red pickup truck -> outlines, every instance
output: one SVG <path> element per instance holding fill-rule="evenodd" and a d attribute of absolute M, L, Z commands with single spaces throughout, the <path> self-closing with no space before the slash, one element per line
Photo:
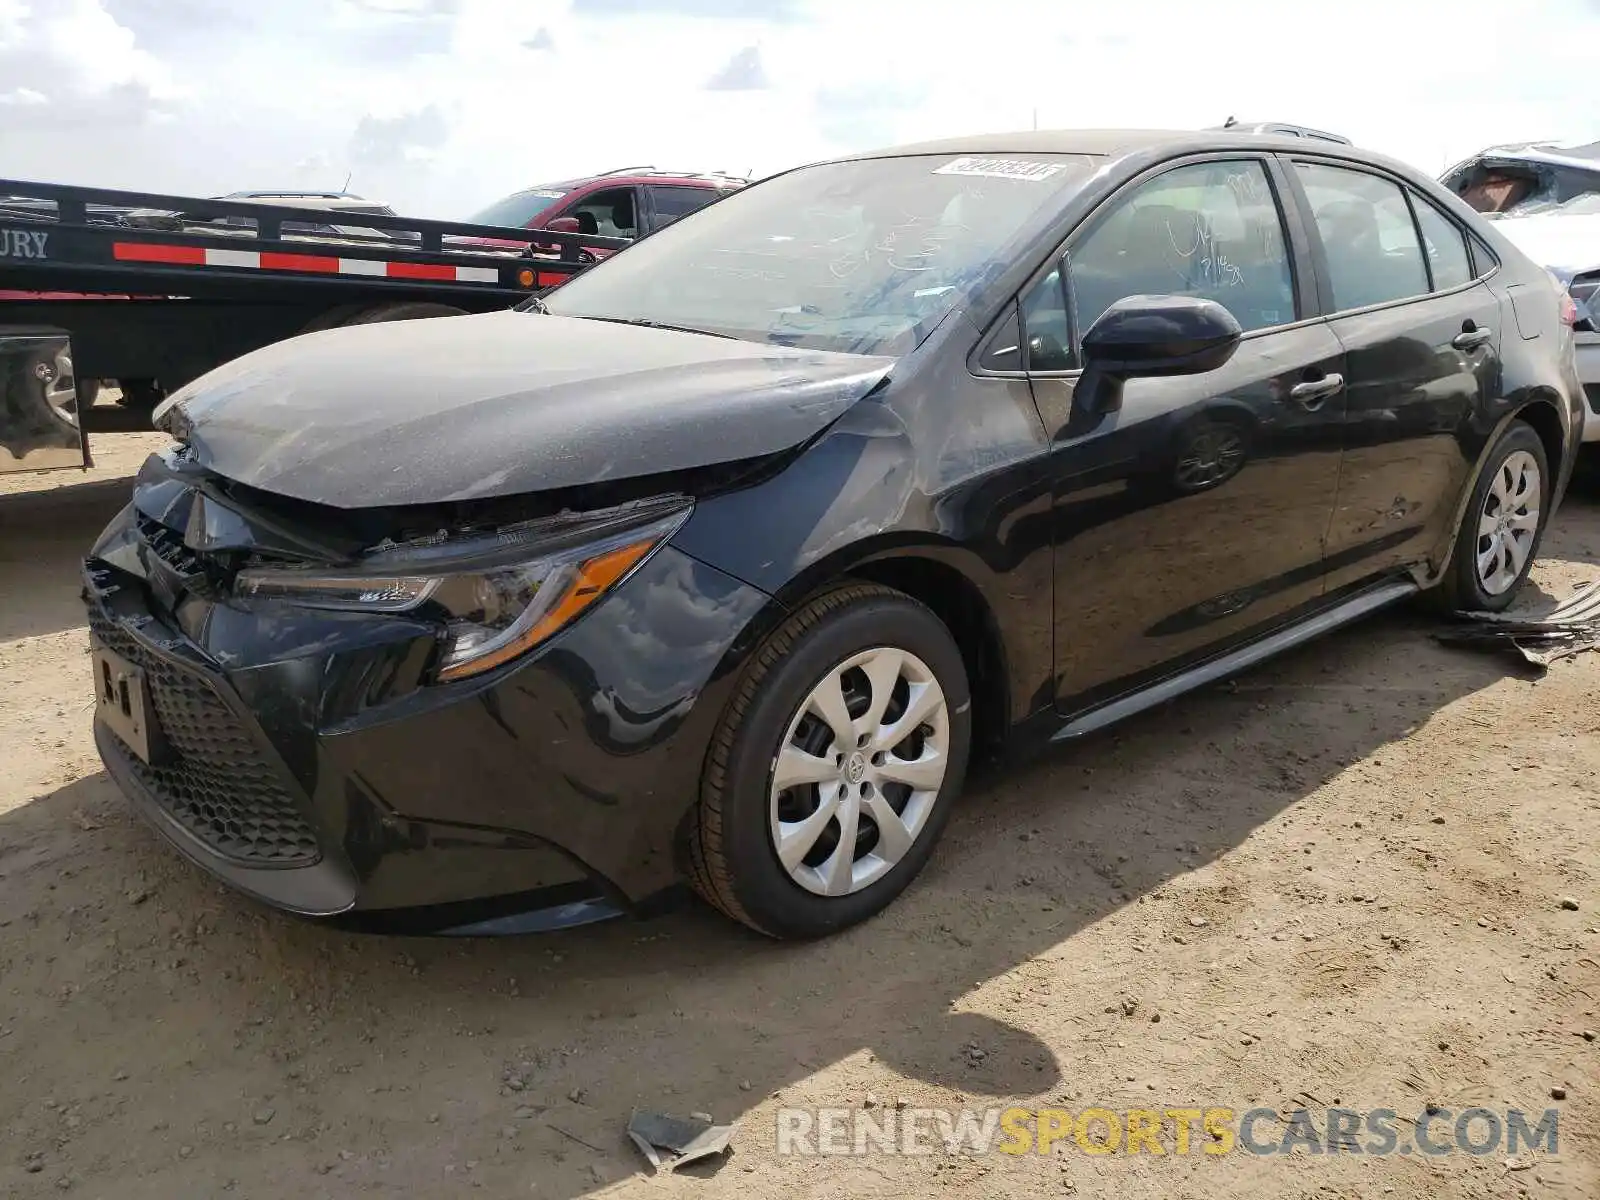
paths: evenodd
<path fill-rule="evenodd" d="M 651 167 L 629 167 L 592 176 L 529 187 L 503 198 L 470 217 L 470 223 L 627 239 L 642 237 L 748 184 L 748 179 L 716 173 L 671 172 Z M 513 245 L 485 239 L 473 239 L 470 244 L 487 248 Z M 615 251 L 602 247 L 584 248 L 598 260 Z M 452 244 L 468 244 L 453 238 Z"/>

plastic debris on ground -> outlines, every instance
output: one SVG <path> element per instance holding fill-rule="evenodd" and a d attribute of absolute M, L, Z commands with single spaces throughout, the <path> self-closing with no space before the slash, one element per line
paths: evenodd
<path fill-rule="evenodd" d="M 668 1115 L 633 1111 L 627 1129 L 628 1135 L 656 1171 L 672 1171 L 689 1163 L 710 1157 L 726 1150 L 735 1128 L 731 1125 L 718 1126 L 700 1113 L 687 1118 Z"/>
<path fill-rule="evenodd" d="M 1527 662 L 1547 668 L 1552 662 L 1600 647 L 1600 579 L 1579 589 L 1569 598 L 1543 614 L 1464 612 L 1452 614 L 1453 623 L 1435 632 L 1434 637 L 1444 644 L 1502 650 L 1520 654 Z"/>

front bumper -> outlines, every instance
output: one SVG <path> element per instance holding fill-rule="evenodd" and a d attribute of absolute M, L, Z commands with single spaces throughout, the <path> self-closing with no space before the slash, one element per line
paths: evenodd
<path fill-rule="evenodd" d="M 143 672 L 168 753 L 150 766 L 97 717 L 95 739 L 108 771 L 153 826 L 185 855 L 241 892 L 289 913 L 412 932 L 522 930 L 582 923 L 651 904 L 679 882 L 675 833 L 696 792 L 704 750 L 729 681 L 713 682 L 717 668 L 767 597 L 668 546 L 650 558 L 618 591 L 532 656 L 478 680 L 428 687 L 422 678 L 436 631 L 411 619 L 253 605 L 175 586 L 131 505 L 104 534 L 84 570 L 84 593 L 94 639 Z"/>

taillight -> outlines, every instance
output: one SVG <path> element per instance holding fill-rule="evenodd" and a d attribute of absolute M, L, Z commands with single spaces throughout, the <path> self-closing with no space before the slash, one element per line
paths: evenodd
<path fill-rule="evenodd" d="M 1576 303 L 1569 293 L 1563 290 L 1560 295 L 1560 322 L 1567 327 L 1576 327 L 1578 314 Z"/>

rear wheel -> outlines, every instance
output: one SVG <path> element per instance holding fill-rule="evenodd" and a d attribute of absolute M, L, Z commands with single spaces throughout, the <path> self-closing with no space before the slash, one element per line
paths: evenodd
<path fill-rule="evenodd" d="M 1542 440 L 1530 426 L 1518 420 L 1510 425 L 1493 447 L 1478 478 L 1462 521 L 1450 567 L 1438 587 L 1438 600 L 1449 608 L 1466 611 L 1501 611 L 1509 607 L 1530 571 L 1542 537 L 1550 492 L 1550 473 Z"/>
<path fill-rule="evenodd" d="M 822 594 L 798 609 L 755 654 L 713 738 L 689 835 L 690 879 L 702 896 L 730 916 L 773 937 L 815 937 L 854 925 L 886 907 L 910 882 L 928 860 L 964 778 L 972 734 L 968 684 L 961 656 L 948 630 L 930 610 L 902 593 L 875 585 L 853 584 Z"/>

